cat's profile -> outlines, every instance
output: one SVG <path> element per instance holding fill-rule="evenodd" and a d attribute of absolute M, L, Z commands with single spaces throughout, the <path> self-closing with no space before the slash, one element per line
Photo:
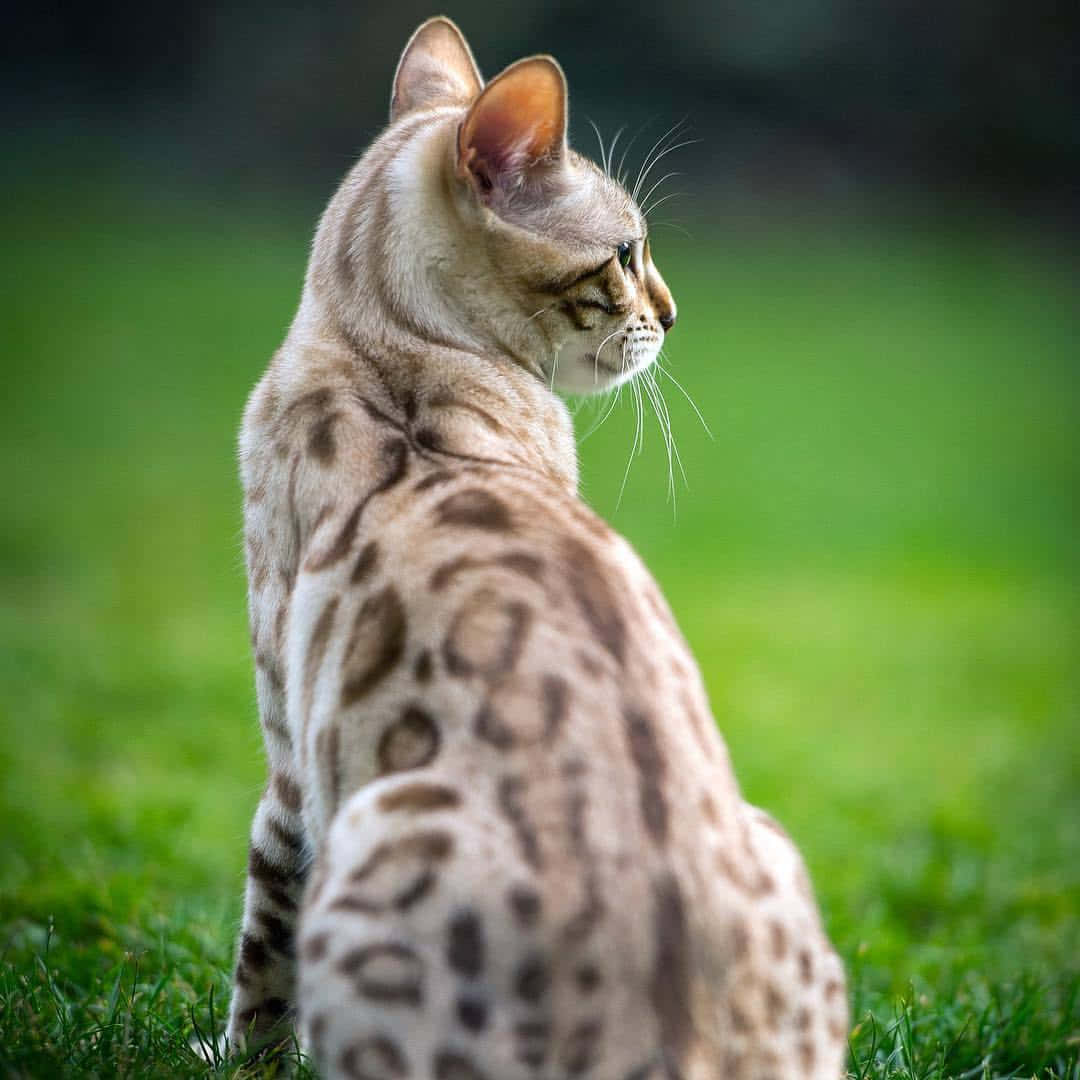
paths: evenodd
<path fill-rule="evenodd" d="M 841 966 L 825 938 L 803 865 L 792 843 L 767 816 L 742 801 L 691 656 L 658 589 L 632 550 L 578 499 L 576 454 L 567 409 L 551 388 L 582 392 L 610 387 L 649 367 L 675 320 L 675 304 L 650 256 L 646 221 L 625 190 L 566 145 L 567 84 L 553 59 L 536 56 L 513 65 L 485 86 L 458 28 L 442 17 L 422 24 L 407 45 L 394 78 L 390 124 L 343 182 L 319 224 L 300 307 L 287 337 L 248 403 L 241 439 L 251 630 L 270 779 L 255 816 L 228 1037 L 235 1048 L 297 1032 L 323 1074 L 372 1080 L 675 1080 L 838 1077 L 848 1013 Z"/>

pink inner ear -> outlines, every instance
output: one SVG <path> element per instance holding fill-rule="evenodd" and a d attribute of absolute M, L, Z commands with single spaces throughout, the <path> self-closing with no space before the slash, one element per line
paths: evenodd
<path fill-rule="evenodd" d="M 565 92 L 561 75 L 552 63 L 545 61 L 524 61 L 491 83 L 474 104 L 463 125 L 460 138 L 460 163 L 482 178 L 490 180 L 498 173 L 519 171 L 547 159 L 554 159 L 562 151 L 565 129 Z"/>

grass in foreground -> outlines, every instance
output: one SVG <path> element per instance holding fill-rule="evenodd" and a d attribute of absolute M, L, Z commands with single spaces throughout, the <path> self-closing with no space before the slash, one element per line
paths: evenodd
<path fill-rule="evenodd" d="M 705 671 L 716 714 L 747 796 L 779 815 L 807 853 L 831 933 L 848 962 L 853 994 L 852 1076 L 906 1080 L 1013 1077 L 1080 1078 L 1080 714 L 1076 489 L 1080 479 L 1073 281 L 1068 271 L 993 229 L 847 229 L 834 225 L 746 238 L 712 233 L 687 246 L 655 245 L 682 312 L 671 342 L 672 365 L 716 432 L 711 442 L 675 390 L 668 396 L 690 484 L 674 513 L 664 497 L 668 467 L 659 434 L 650 434 L 615 510 L 633 424 L 625 405 L 583 447 L 584 492 L 638 547 L 662 583 Z M 205 1076 L 188 1043 L 221 1028 L 249 822 L 262 780 L 246 642 L 233 438 L 244 396 L 276 344 L 297 298 L 309 222 L 271 226 L 235 212 L 176 205 L 149 209 L 103 190 L 63 212 L 12 199 L 3 228 L 19 272 L 4 297 L 5 390 L 0 438 L 16 492 L 0 511 L 0 683 L 6 688 L 0 771 L 0 1074 L 16 1076 Z M 220 1075 L 269 1075 L 272 1065 L 221 1065 Z"/>

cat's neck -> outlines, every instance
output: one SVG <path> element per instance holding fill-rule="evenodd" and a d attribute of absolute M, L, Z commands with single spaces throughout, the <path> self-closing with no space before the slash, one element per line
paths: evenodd
<path fill-rule="evenodd" d="M 542 380 L 499 351 L 482 352 L 424 340 L 418 335 L 397 334 L 361 339 L 324 313 L 316 319 L 302 307 L 276 360 L 276 380 L 287 398 L 304 395 L 315 384 L 344 386 L 370 406 L 395 419 L 433 462 L 443 464 L 487 462 L 532 472 L 572 494 L 577 492 L 578 468 L 573 426 L 566 404 Z"/>
<path fill-rule="evenodd" d="M 410 420 L 439 444 L 436 451 L 451 459 L 485 458 L 536 471 L 575 492 L 578 474 L 572 422 L 563 401 L 549 388 L 538 358 L 547 345 L 538 324 L 524 324 L 519 312 L 507 312 L 505 319 L 478 318 L 469 305 L 491 303 L 490 295 L 479 294 L 453 304 L 440 278 L 447 273 L 473 273 L 467 234 L 452 204 L 454 196 L 447 188 L 447 157 L 460 110 L 439 109 L 399 123 L 376 141 L 339 189 L 320 221 L 299 308 L 284 349 L 299 380 L 316 354 L 344 357 L 358 383 L 401 415 L 420 409 Z M 425 252 L 425 259 L 394 257 L 403 247 Z M 516 328 L 497 337 L 479 328 L 495 324 Z"/>

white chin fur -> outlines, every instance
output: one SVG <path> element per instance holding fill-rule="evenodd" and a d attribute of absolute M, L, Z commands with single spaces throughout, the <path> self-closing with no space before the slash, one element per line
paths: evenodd
<path fill-rule="evenodd" d="M 663 334 L 651 330 L 629 329 L 602 340 L 599 350 L 571 352 L 568 347 L 560 351 L 551 380 L 554 389 L 573 394 L 592 394 L 612 389 L 625 382 L 652 364 L 656 359 L 663 341 Z"/>

